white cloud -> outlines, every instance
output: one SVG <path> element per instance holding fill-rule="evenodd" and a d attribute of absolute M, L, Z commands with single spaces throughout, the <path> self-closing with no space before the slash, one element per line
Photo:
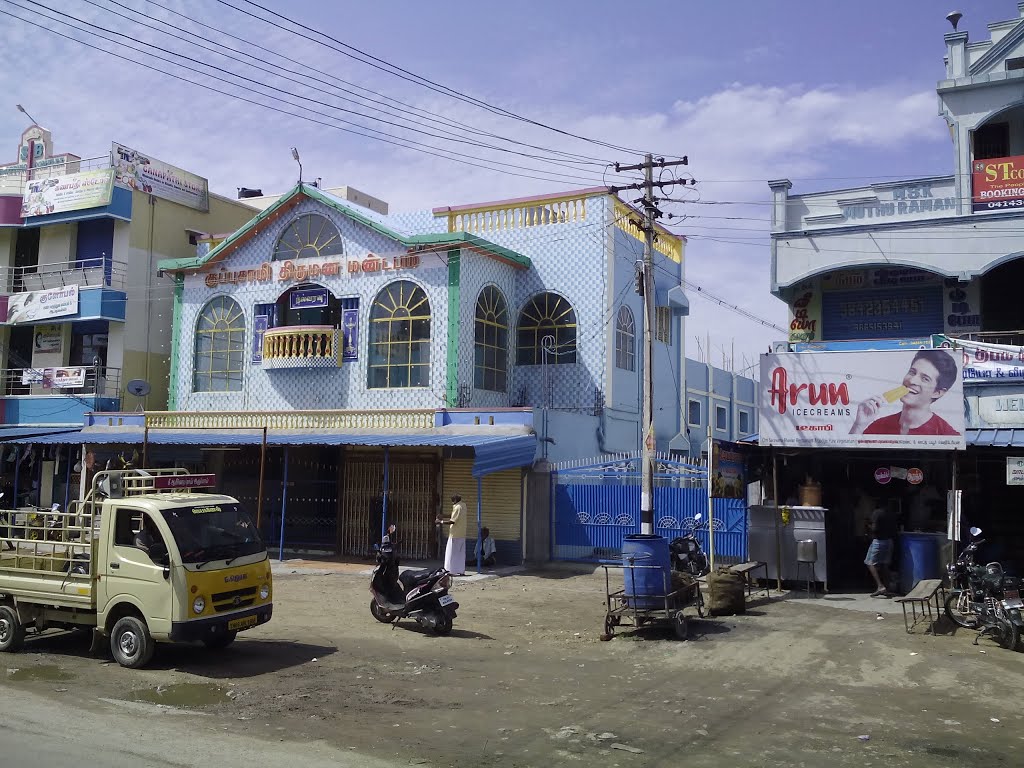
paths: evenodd
<path fill-rule="evenodd" d="M 455 151 L 532 168 L 528 176 L 555 170 L 581 178 L 545 181 L 502 174 L 370 140 L 254 106 L 177 81 L 3 18 L 12 66 L 0 74 L 0 88 L 12 102 L 20 102 L 53 131 L 59 150 L 87 155 L 105 154 L 114 139 L 209 178 L 213 191 L 233 197 L 237 186 L 261 187 L 268 193 L 290 188 L 297 173 L 288 148 L 299 146 L 307 179 L 322 177 L 326 186 L 349 184 L 390 202 L 394 211 L 499 199 L 585 187 L 613 181 L 598 165 L 565 170 L 548 163 L 463 145 Z M 522 92 L 507 94 L 502 103 L 540 121 L 621 146 L 649 147 L 664 155 L 688 155 L 702 201 L 726 205 L 665 205 L 665 210 L 695 218 L 669 222 L 676 230 L 689 234 L 687 276 L 692 282 L 783 327 L 786 308 L 769 294 L 768 179 L 864 175 L 874 170 L 855 161 L 866 153 L 907 147 L 908 167 L 920 146 L 947 141 L 931 91 L 886 85 L 862 89 L 838 86 L 733 84 L 693 100 L 680 100 L 667 93 L 663 110 L 626 109 L 590 113 L 586 92 L 568 94 L 558 107 L 531 105 L 530 95 L 537 82 L 526 82 Z M 241 23 L 231 31 L 304 61 L 318 62 L 317 77 L 342 76 L 480 129 L 536 145 L 584 153 L 607 161 L 637 162 L 637 156 L 575 141 L 454 102 L 360 68 L 344 58 L 252 23 Z M 736 359 L 751 358 L 783 335 L 694 296 L 687 328 L 688 338 L 711 335 L 713 347 L 736 349 Z M 285 80 L 250 70 L 249 75 L 263 83 L 353 109 L 352 104 Z M 9 148 L 24 126 L 21 114 L 0 112 L 0 134 Z M 153 33 L 139 32 L 136 45 L 118 48 L 124 55 L 145 59 Z M 181 75 L 230 91 L 204 76 L 175 70 Z M 522 65 L 524 71 L 544 72 L 543 61 Z M 163 40 L 164 47 L 186 50 L 184 44 Z M 365 121 L 367 125 L 394 133 L 395 128 Z M 177 5 L 188 14 L 203 15 L 186 4 Z M 440 140 L 418 136 L 415 140 L 440 145 Z M 855 186 L 863 182 L 853 180 L 832 186 Z M 446 127 L 435 119 L 432 131 Z"/>

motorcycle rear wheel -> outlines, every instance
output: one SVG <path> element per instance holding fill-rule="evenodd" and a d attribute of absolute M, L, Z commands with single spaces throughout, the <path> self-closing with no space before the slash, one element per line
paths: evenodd
<path fill-rule="evenodd" d="M 945 602 L 944 611 L 947 617 L 957 626 L 970 629 L 977 629 L 979 625 L 979 616 L 972 610 L 969 592 L 951 592 Z"/>
<path fill-rule="evenodd" d="M 997 641 L 1001 647 L 1010 650 L 1018 650 L 1020 642 L 1020 632 L 1018 627 L 1010 621 L 1004 620 L 1000 622 L 1000 630 L 996 636 Z"/>
<path fill-rule="evenodd" d="M 447 635 L 452 631 L 453 625 L 453 621 L 451 616 L 447 612 L 442 610 L 433 628 L 435 633 L 439 635 Z"/>
<path fill-rule="evenodd" d="M 370 604 L 370 612 L 376 620 L 382 623 L 391 623 L 394 619 L 394 615 L 379 605 L 375 600 L 371 599 Z"/>

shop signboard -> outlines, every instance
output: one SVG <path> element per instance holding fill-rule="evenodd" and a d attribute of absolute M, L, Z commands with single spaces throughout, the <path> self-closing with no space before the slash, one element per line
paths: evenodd
<path fill-rule="evenodd" d="M 974 161 L 972 169 L 972 209 L 975 212 L 1009 210 L 1018 210 L 1024 207 L 1024 156 L 1010 156 L 1012 157 L 991 158 Z"/>
<path fill-rule="evenodd" d="M 68 368 L 47 368 L 43 370 L 42 385 L 44 389 L 53 388 L 61 389 L 66 388 L 77 388 L 84 387 L 86 378 L 86 367 L 70 367 Z"/>
<path fill-rule="evenodd" d="M 929 350 L 766 354 L 761 357 L 759 404 L 759 440 L 762 445 L 792 447 L 961 450 L 965 448 L 963 385 L 959 368 L 960 356 L 951 350 Z"/>
<path fill-rule="evenodd" d="M 792 344 L 792 352 L 814 352 L 867 351 L 925 349 L 932 349 L 932 341 L 930 335 L 898 339 L 858 340 L 840 341 L 827 341 Z"/>
<path fill-rule="evenodd" d="M 47 324 L 45 325 L 38 325 L 34 330 L 33 351 L 36 353 L 59 353 L 62 348 L 62 329 L 60 325 Z"/>
<path fill-rule="evenodd" d="M 1024 457 L 1006 457 L 1006 485 L 1024 486 Z"/>
<path fill-rule="evenodd" d="M 209 210 L 208 183 L 206 179 L 145 155 L 137 151 L 114 142 L 112 146 L 112 154 L 117 184 L 140 191 L 204 212 Z"/>
<path fill-rule="evenodd" d="M 32 322 L 39 320 L 76 314 L 79 310 L 79 289 L 77 285 L 38 291 L 25 292 L 13 294 L 8 297 L 6 316 L 3 321 L 11 324 Z"/>
<path fill-rule="evenodd" d="M 711 475 L 711 494 L 713 498 L 734 498 L 741 499 L 745 497 L 744 458 L 739 445 L 731 442 L 714 440 L 713 444 L 710 471 Z"/>
<path fill-rule="evenodd" d="M 952 349 L 961 355 L 962 376 L 966 384 L 1004 384 L 1024 381 L 1024 347 L 985 343 L 948 337 L 940 334 L 932 335 L 932 345 L 937 348 Z"/>
<path fill-rule="evenodd" d="M 28 181 L 25 186 L 21 210 L 21 218 L 26 218 L 107 206 L 111 201 L 113 177 L 113 170 L 108 168 L 58 176 L 54 176 Z"/>

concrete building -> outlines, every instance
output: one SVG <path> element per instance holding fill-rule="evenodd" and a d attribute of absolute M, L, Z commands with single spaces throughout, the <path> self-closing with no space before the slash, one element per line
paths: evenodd
<path fill-rule="evenodd" d="M 990 541 L 1004 543 L 1007 552 L 1021 551 L 1024 535 L 1018 512 L 1024 492 L 1008 479 L 1008 461 L 1024 449 L 1024 409 L 1018 409 L 1024 389 L 1021 349 L 1024 342 L 1024 308 L 1017 291 L 1024 277 L 1024 5 L 1019 3 L 1017 17 L 988 24 L 989 38 L 971 43 L 966 32 L 954 30 L 946 34 L 945 70 L 936 87 L 939 115 L 950 130 L 950 165 L 934 176 L 883 182 L 847 189 L 795 196 L 787 179 L 770 182 L 773 198 L 771 231 L 772 291 L 790 305 L 789 349 L 810 354 L 827 354 L 849 350 L 888 350 L 946 346 L 961 350 L 966 422 L 966 450 L 935 455 L 926 467 L 921 453 L 844 452 L 842 476 L 835 474 L 832 503 L 837 505 L 843 488 L 857 483 L 907 509 L 918 491 L 896 499 L 890 486 L 883 489 L 879 467 L 891 459 L 892 465 L 920 464 L 934 500 L 931 525 L 944 526 L 946 491 L 961 490 L 964 516 L 988 530 Z"/>
<path fill-rule="evenodd" d="M 55 153 L 51 132 L 34 124 L 21 135 L 13 162 L 0 166 L 0 438 L 80 428 L 85 413 L 166 407 L 170 369 L 173 280 L 158 276 L 157 263 L 162 259 L 189 256 L 195 249 L 193 232 L 232 230 L 251 217 L 252 211 L 242 203 L 208 194 L 205 180 L 116 143 L 100 156 L 83 159 L 71 153 Z M 51 474 L 36 465 L 19 491 L 39 490 L 39 476 Z M 149 393 L 136 396 L 125 389 L 131 380 L 146 381 Z M 4 482 L 10 485 L 9 465 L 3 465 Z M 65 457 L 57 474 L 66 485 L 64 469 Z M 46 495 L 33 498 L 48 504 Z"/>

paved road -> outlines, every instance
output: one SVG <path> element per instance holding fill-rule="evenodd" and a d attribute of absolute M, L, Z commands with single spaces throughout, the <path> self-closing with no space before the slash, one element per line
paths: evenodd
<path fill-rule="evenodd" d="M 213 764 L 221 768 L 250 768 L 254 766 L 301 765 L 305 768 L 392 768 L 398 764 L 334 748 L 319 742 L 264 741 L 224 732 L 224 724 L 214 725 L 214 718 L 150 705 L 98 700 L 82 708 L 7 685 L 0 696 L 0 766 L 46 766 L 50 768 L 79 768 L 92 765 L 113 768 L 179 768 Z"/>

